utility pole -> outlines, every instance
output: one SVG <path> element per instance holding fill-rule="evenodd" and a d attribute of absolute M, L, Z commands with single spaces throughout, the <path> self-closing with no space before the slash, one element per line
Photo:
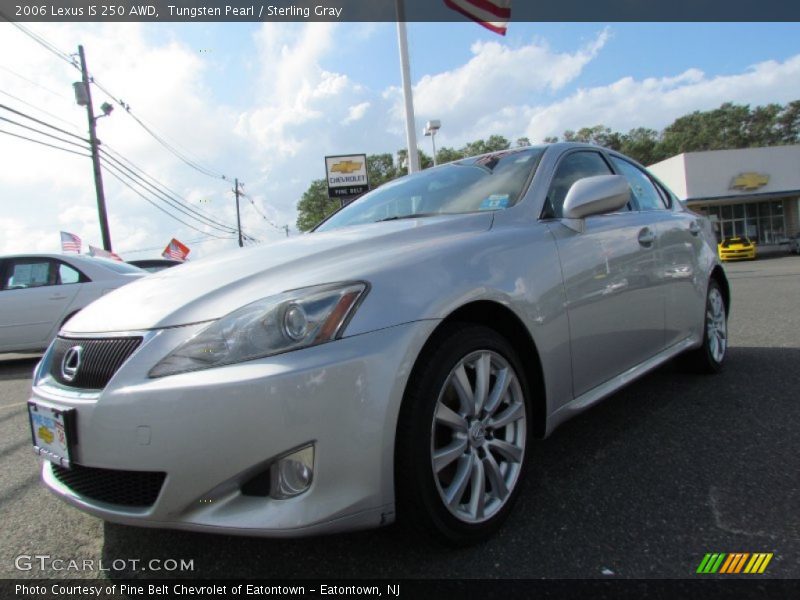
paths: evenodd
<path fill-rule="evenodd" d="M 240 215 L 240 211 L 239 200 L 240 194 L 238 178 L 235 178 L 235 187 L 234 191 L 236 200 L 237 226 L 238 230 L 238 243 L 239 247 L 243 247 L 243 242 L 241 226 Z"/>
<path fill-rule="evenodd" d="M 96 135 L 96 119 L 93 112 L 90 84 L 83 45 L 78 46 L 82 78 L 82 82 L 85 96 L 89 128 L 89 139 L 91 147 L 91 154 L 93 165 L 98 211 L 104 250 L 111 252 L 112 248 L 104 192 L 99 153 L 99 142 Z"/>
<path fill-rule="evenodd" d="M 416 128 L 414 115 L 412 85 L 410 73 L 409 57 L 403 0 L 396 0 L 397 30 L 401 69 L 401 78 L 403 91 L 406 125 L 406 129 L 408 169 L 409 174 L 420 171 L 419 157 L 416 140 Z"/>

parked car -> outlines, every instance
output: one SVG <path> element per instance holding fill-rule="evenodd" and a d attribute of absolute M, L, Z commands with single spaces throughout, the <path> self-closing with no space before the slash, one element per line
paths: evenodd
<path fill-rule="evenodd" d="M 126 261 L 130 264 L 145 270 L 151 273 L 183 264 L 183 261 L 168 259 L 141 259 L 137 260 Z"/>
<path fill-rule="evenodd" d="M 0 257 L 0 352 L 33 352 L 43 350 L 50 344 L 60 327 L 72 316 L 91 302 L 106 293 L 145 275 L 143 271 L 133 266 L 106 259 L 70 254 L 31 254 Z"/>
<path fill-rule="evenodd" d="M 800 255 L 800 233 L 797 233 L 789 237 L 789 251 L 795 254 Z"/>
<path fill-rule="evenodd" d="M 757 258 L 757 248 L 755 242 L 746 237 L 731 237 L 725 239 L 718 244 L 718 251 L 720 259 L 724 261 L 737 260 L 753 260 Z"/>
<path fill-rule="evenodd" d="M 636 163 L 616 152 L 582 144 L 554 144 L 509 150 L 458 161 L 387 183 L 341 209 L 308 235 L 219 255 L 152 275 L 105 296 L 71 320 L 47 352 L 35 374 L 30 408 L 46 486 L 65 501 L 103 519 L 127 524 L 263 536 L 299 536 L 383 525 L 399 518 L 457 544 L 483 539 L 496 530 L 510 511 L 532 460 L 531 438 L 548 436 L 559 424 L 679 354 L 695 369 L 715 373 L 725 361 L 730 292 L 709 221 L 684 209 L 667 188 Z M 49 443 L 39 429 L 67 431 L 65 441 Z"/>

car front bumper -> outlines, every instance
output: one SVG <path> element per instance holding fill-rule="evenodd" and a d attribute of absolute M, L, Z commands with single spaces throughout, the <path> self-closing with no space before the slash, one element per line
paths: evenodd
<path fill-rule="evenodd" d="M 43 461 L 42 474 L 45 484 L 58 496 L 81 509 L 109 521 L 135 525 L 266 536 L 295 536 L 375 526 L 394 520 L 393 452 L 396 421 L 405 385 L 417 354 L 439 321 L 418 321 L 343 339 L 307 349 L 243 363 L 154 379 L 146 377 L 154 363 L 201 326 L 163 330 L 149 336 L 100 393 L 78 393 L 47 383 L 33 387 L 31 402 L 62 408 L 75 408 L 77 438 L 70 457 L 78 466 L 112 470 L 121 474 L 144 471 L 167 474 L 152 505 L 136 507 L 103 502 L 61 482 L 50 462 Z M 266 470 L 275 458 L 310 443 L 315 450 L 312 486 L 300 496 L 283 500 L 243 494 L 240 486 L 255 475 Z"/>
<path fill-rule="evenodd" d="M 734 249 L 725 249 L 719 250 L 719 258 L 724 261 L 741 260 L 752 260 L 757 257 L 757 253 L 755 247 L 750 248 Z"/>

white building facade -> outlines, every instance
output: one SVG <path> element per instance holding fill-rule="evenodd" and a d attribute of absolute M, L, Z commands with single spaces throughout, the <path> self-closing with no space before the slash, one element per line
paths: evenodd
<path fill-rule="evenodd" d="M 669 187 L 688 207 L 711 218 L 720 239 L 735 236 L 747 236 L 761 245 L 774 245 L 785 243 L 788 237 L 800 231 L 800 145 L 683 153 L 650 166 L 649 170 Z"/>

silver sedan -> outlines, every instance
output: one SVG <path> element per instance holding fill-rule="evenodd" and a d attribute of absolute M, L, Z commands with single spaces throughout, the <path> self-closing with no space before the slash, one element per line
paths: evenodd
<path fill-rule="evenodd" d="M 456 544 L 490 536 L 509 513 L 532 460 L 530 440 L 547 436 L 561 423 L 677 355 L 694 370 L 716 372 L 726 355 L 730 292 L 709 222 L 682 207 L 670 191 L 639 165 L 618 153 L 587 145 L 555 144 L 507 150 L 445 165 L 382 185 L 333 215 L 309 235 L 216 256 L 147 277 L 107 295 L 76 315 L 62 330 L 37 368 L 30 404 L 35 450 L 41 455 L 44 484 L 67 502 L 102 519 L 135 525 L 269 536 L 296 536 L 378 526 L 401 518 Z"/>

